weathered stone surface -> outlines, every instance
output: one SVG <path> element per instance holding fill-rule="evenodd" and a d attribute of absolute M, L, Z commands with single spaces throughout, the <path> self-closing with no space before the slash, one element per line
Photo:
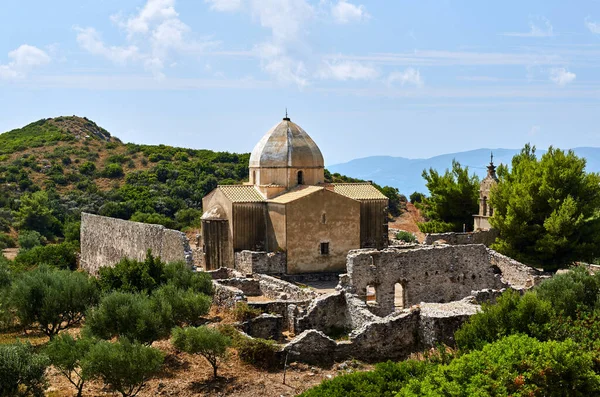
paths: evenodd
<path fill-rule="evenodd" d="M 253 274 L 257 273 L 266 274 L 285 274 L 287 267 L 287 261 L 285 252 L 262 252 L 245 250 L 240 252 L 235 253 L 235 269 L 245 274 Z"/>
<path fill-rule="evenodd" d="M 278 340 L 282 339 L 283 326 L 284 324 L 282 315 L 268 314 L 264 313 L 259 316 L 243 323 L 241 326 L 245 333 L 253 337 L 257 338 Z"/>
<path fill-rule="evenodd" d="M 233 308 L 239 302 L 246 301 L 247 299 L 243 292 L 240 289 L 228 286 L 223 285 L 218 282 L 213 280 L 214 292 L 213 300 L 213 304 L 225 308 Z"/>
<path fill-rule="evenodd" d="M 291 359 L 319 365 L 328 365 L 332 364 L 335 356 L 336 347 L 336 342 L 330 338 L 326 336 L 323 332 L 315 330 L 307 330 L 299 335 L 286 345 L 284 347 L 284 352 L 289 352 L 292 354 Z"/>
<path fill-rule="evenodd" d="M 513 259 L 503 255 L 493 250 L 488 249 L 491 264 L 497 267 L 500 271 L 502 276 L 502 280 L 515 289 L 528 289 L 538 284 L 545 279 L 549 278 L 550 275 L 527 266 Z"/>
<path fill-rule="evenodd" d="M 440 343 L 450 346 L 455 346 L 454 334 L 463 323 L 480 310 L 480 306 L 472 304 L 469 297 L 463 300 L 444 304 L 432 303 L 421 303 L 420 308 L 419 335 L 420 343 L 423 348 L 428 348 L 435 347 Z"/>
<path fill-rule="evenodd" d="M 280 279 L 266 275 L 258 274 L 254 276 L 259 280 L 262 293 L 265 297 L 276 300 L 280 299 L 283 300 L 304 300 L 316 298 L 318 294 L 310 288 L 301 288 L 295 285 Z"/>
<path fill-rule="evenodd" d="M 349 328 L 350 324 L 344 291 L 337 291 L 333 293 L 319 297 L 311 302 L 304 316 L 300 317 L 297 322 L 297 330 L 300 331 L 311 329 L 315 329 L 328 334 L 335 329 L 339 330 Z"/>
<path fill-rule="evenodd" d="M 446 233 L 434 233 L 426 235 L 423 244 L 427 245 L 431 245 L 436 242 L 442 240 L 444 244 L 453 245 L 483 244 L 488 247 L 494 243 L 499 234 L 497 230 L 491 228 L 490 230 L 478 231 L 477 232 L 461 233 L 450 232 Z"/>
<path fill-rule="evenodd" d="M 255 279 L 251 278 L 247 278 L 235 277 L 236 278 L 220 279 L 219 282 L 221 285 L 233 287 L 240 289 L 246 296 L 258 296 L 262 295 L 259 281 Z"/>
<path fill-rule="evenodd" d="M 167 262 L 178 261 L 184 261 L 191 267 L 193 263 L 192 252 L 187 238 L 184 233 L 166 228 L 160 225 L 147 224 L 83 213 L 81 217 L 81 268 L 95 275 L 101 267 L 113 266 L 125 257 L 138 260 L 144 260 L 149 249 L 153 255 L 160 256 L 162 260 Z"/>

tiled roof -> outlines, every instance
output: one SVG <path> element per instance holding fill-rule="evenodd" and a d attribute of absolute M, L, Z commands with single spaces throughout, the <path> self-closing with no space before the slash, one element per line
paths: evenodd
<path fill-rule="evenodd" d="M 261 202 L 265 201 L 264 197 L 252 185 L 219 185 L 218 189 L 222 191 L 227 198 L 233 202 Z"/>
<path fill-rule="evenodd" d="M 323 187 L 317 186 L 306 185 L 304 186 L 300 186 L 293 189 L 288 192 L 267 201 L 274 203 L 285 204 L 293 201 L 307 196 L 311 194 L 324 189 Z"/>
<path fill-rule="evenodd" d="M 369 183 L 332 183 L 333 191 L 337 193 L 356 200 L 387 200 L 387 197 L 380 192 L 379 190 Z"/>

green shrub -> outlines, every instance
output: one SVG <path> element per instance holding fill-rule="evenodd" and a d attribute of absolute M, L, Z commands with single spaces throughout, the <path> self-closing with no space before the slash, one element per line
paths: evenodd
<path fill-rule="evenodd" d="M 9 264 L 9 262 L 0 252 L 0 290 L 2 290 L 10 286 L 12 282 L 12 276 Z"/>
<path fill-rule="evenodd" d="M 233 314 L 235 319 L 242 322 L 250 320 L 261 315 L 261 310 L 251 307 L 245 302 L 237 302 L 233 310 Z"/>
<path fill-rule="evenodd" d="M 80 234 L 81 222 L 79 221 L 72 221 L 74 222 L 69 222 L 64 224 L 64 231 L 65 241 L 79 242 L 80 240 Z"/>
<path fill-rule="evenodd" d="M 20 232 L 18 239 L 19 246 L 22 251 L 26 251 L 31 249 L 42 245 L 42 236 L 39 232 L 32 230 L 24 230 Z"/>
<path fill-rule="evenodd" d="M 513 335 L 486 346 L 481 350 L 473 351 L 458 358 L 446 365 L 441 365 L 432 370 L 424 378 L 412 380 L 398 392 L 398 396 L 489 396 L 573 396 L 598 395 L 600 391 L 600 377 L 593 370 L 595 356 L 589 352 L 582 351 L 575 342 L 569 340 L 562 342 L 553 341 L 543 342 L 524 335 Z"/>
<path fill-rule="evenodd" d="M 203 294 L 197 293 L 190 289 L 186 290 L 182 290 L 171 284 L 168 284 L 158 289 L 153 293 L 152 298 L 156 313 L 159 313 L 163 318 L 165 323 L 171 322 L 174 325 L 197 325 L 201 322 L 201 317 L 207 314 L 211 306 L 212 300 L 209 296 Z"/>
<path fill-rule="evenodd" d="M 77 390 L 77 397 L 81 397 L 84 385 L 88 379 L 88 375 L 82 371 L 81 364 L 92 347 L 96 343 L 95 339 L 84 337 L 74 338 L 69 333 L 64 333 L 51 340 L 44 351 L 49 358 L 51 363 Z"/>
<path fill-rule="evenodd" d="M 154 257 L 149 250 L 146 259 L 142 262 L 126 258 L 123 259 L 113 267 L 104 267 L 99 270 L 99 282 L 103 291 L 142 292 L 149 292 L 166 282 L 164 274 L 165 263 L 160 260 L 160 257 Z"/>
<path fill-rule="evenodd" d="M 209 296 L 212 296 L 214 291 L 211 275 L 205 272 L 194 272 L 185 262 L 172 262 L 166 264 L 164 267 L 164 277 L 167 283 L 184 290 L 191 289 L 198 293 L 202 293 Z"/>
<path fill-rule="evenodd" d="M 6 248 L 12 248 L 16 247 L 16 243 L 14 239 L 10 235 L 6 234 L 0 233 L 0 251 Z"/>
<path fill-rule="evenodd" d="M 410 193 L 409 199 L 412 204 L 419 203 L 423 202 L 425 198 L 425 195 L 422 193 L 416 191 L 411 194 Z"/>
<path fill-rule="evenodd" d="M 454 223 L 450 223 L 434 220 L 426 222 L 421 222 L 417 223 L 419 230 L 423 233 L 437 233 L 454 232 L 458 232 L 462 231 L 462 224 Z"/>
<path fill-rule="evenodd" d="M 49 360 L 46 356 L 34 353 L 32 346 L 29 343 L 25 344 L 18 342 L 18 343 L 7 345 L 0 345 L 0 396 L 43 396 L 47 383 L 45 376 L 45 371 L 49 364 Z"/>
<path fill-rule="evenodd" d="M 471 317 L 455 334 L 455 339 L 458 347 L 463 350 L 481 349 L 485 344 L 493 342 L 505 336 L 513 334 L 522 333 L 544 340 L 549 337 L 552 327 L 551 323 L 554 317 L 554 313 L 551 303 L 540 299 L 535 292 L 528 292 L 522 297 L 515 290 L 508 290 L 498 298 L 496 305 L 484 304 L 481 312 Z"/>
<path fill-rule="evenodd" d="M 148 345 L 155 341 L 167 336 L 173 324 L 171 320 L 160 315 L 156 312 L 154 303 L 151 298 L 145 295 L 119 292 L 113 292 L 103 297 L 98 307 L 90 309 L 86 316 L 86 331 L 97 337 L 108 340 L 114 337 L 125 338 Z"/>
<path fill-rule="evenodd" d="M 96 170 L 96 166 L 93 162 L 87 161 L 79 167 L 79 170 L 81 174 L 88 176 L 93 176 Z"/>
<path fill-rule="evenodd" d="M 237 338 L 236 338 L 234 347 L 236 348 L 239 357 L 241 361 L 262 369 L 269 370 L 276 368 L 280 364 L 276 353 L 279 351 L 279 347 L 275 341 L 258 338 L 249 338 L 241 335 Z"/>
<path fill-rule="evenodd" d="M 70 242 L 64 242 L 64 243 L 42 246 L 38 246 L 24 252 L 20 252 L 15 259 L 15 263 L 23 267 L 32 268 L 36 266 L 46 265 L 62 269 L 68 269 L 75 270 L 77 267 L 77 256 L 76 252 L 78 248 L 77 245 Z"/>
<path fill-rule="evenodd" d="M 340 376 L 330 380 L 326 380 L 320 385 L 308 390 L 298 397 L 394 397 L 400 389 L 410 381 L 414 379 L 421 379 L 435 366 L 425 361 L 407 360 L 402 362 L 396 363 L 390 361 L 377 364 L 373 371 L 363 372 L 357 372 Z"/>
<path fill-rule="evenodd" d="M 192 226 L 193 227 L 200 227 L 201 222 L 202 211 L 194 208 L 183 209 L 178 211 L 175 215 L 175 219 L 179 225 L 180 228 L 188 227 Z"/>
<path fill-rule="evenodd" d="M 220 363 L 226 357 L 227 349 L 231 344 L 231 339 L 227 336 L 220 333 L 219 330 L 204 326 L 200 327 L 175 328 L 173 331 L 172 344 L 179 350 L 192 354 L 201 354 L 210 363 L 213 368 L 213 376 L 217 379 L 217 370 Z"/>
<path fill-rule="evenodd" d="M 134 396 L 142 389 L 149 378 L 159 370 L 164 361 L 164 355 L 160 350 L 123 340 L 119 340 L 115 343 L 100 341 L 91 348 L 81 364 L 84 373 L 87 377 L 100 379 L 124 397 Z"/>
<path fill-rule="evenodd" d="M 106 166 L 102 172 L 101 175 L 106 178 L 120 178 L 124 176 L 124 172 L 121 166 L 122 165 L 111 163 Z"/>
<path fill-rule="evenodd" d="M 156 224 L 164 226 L 172 229 L 176 227 L 176 222 L 172 219 L 164 215 L 157 213 L 146 213 L 139 211 L 133 214 L 130 219 L 132 221 L 150 224 Z"/>
<path fill-rule="evenodd" d="M 407 231 L 400 230 L 396 235 L 396 239 L 399 240 L 403 241 L 407 243 L 415 243 L 417 240 L 414 234 Z"/>
<path fill-rule="evenodd" d="M 81 321 L 86 310 L 98 301 L 99 293 L 95 283 L 87 274 L 62 270 L 58 270 L 46 267 L 40 267 L 23 274 L 13 282 L 10 293 L 10 303 L 21 325 L 25 327 L 34 325 L 51 338 L 59 332 Z"/>

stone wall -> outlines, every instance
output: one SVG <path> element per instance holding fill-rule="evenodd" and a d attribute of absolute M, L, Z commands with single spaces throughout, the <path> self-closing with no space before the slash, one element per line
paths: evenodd
<path fill-rule="evenodd" d="M 514 289 L 528 289 L 538 284 L 545 279 L 549 278 L 550 274 L 540 271 L 525 265 L 511 258 L 490 249 L 488 249 L 491 264 L 498 267 L 502 275 L 502 279 Z"/>
<path fill-rule="evenodd" d="M 255 277 L 259 280 L 261 292 L 265 297 L 276 300 L 280 299 L 283 300 L 291 300 L 300 301 L 314 299 L 319 295 L 315 291 L 309 288 L 302 288 L 290 283 L 268 275 L 256 274 Z"/>
<path fill-rule="evenodd" d="M 341 278 L 345 289 L 366 299 L 368 285 L 375 289 L 374 313 L 384 316 L 395 311 L 396 283 L 402 287 L 403 307 L 408 307 L 423 302 L 436 302 L 441 303 L 459 300 L 471 294 L 471 292 L 487 288 L 500 289 L 508 286 L 501 279 L 496 266 L 491 263 L 488 249 L 482 245 L 471 245 L 447 246 L 430 246 L 407 250 L 386 249 L 382 251 L 358 250 L 349 252 L 347 267 L 347 277 Z"/>
<path fill-rule="evenodd" d="M 463 233 L 456 233 L 452 232 L 446 233 L 434 233 L 426 235 L 423 244 L 428 245 L 432 245 L 435 241 L 443 240 L 445 244 L 452 245 L 482 244 L 489 247 L 490 245 L 494 243 L 499 234 L 497 230 L 491 228 L 491 230 Z"/>
<path fill-rule="evenodd" d="M 168 229 L 161 225 L 147 224 L 83 213 L 81 217 L 81 254 L 80 267 L 95 275 L 101 267 L 113 266 L 123 258 L 129 258 L 139 260 L 144 260 L 149 249 L 153 255 L 160 256 L 162 260 L 167 262 L 178 261 L 183 261 L 192 267 L 193 263 L 192 252 L 187 238 L 184 233 Z"/>
<path fill-rule="evenodd" d="M 235 252 L 235 269 L 244 274 L 253 274 L 257 273 L 266 274 L 282 274 L 286 273 L 287 261 L 285 252 L 262 252 L 245 250 L 240 252 Z"/>

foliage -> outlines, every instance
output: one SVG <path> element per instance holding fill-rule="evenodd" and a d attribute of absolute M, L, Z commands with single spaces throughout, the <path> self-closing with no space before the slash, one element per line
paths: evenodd
<path fill-rule="evenodd" d="M 251 307 L 245 302 L 237 302 L 233 310 L 234 319 L 241 322 L 247 321 L 259 316 L 262 312 L 259 309 Z"/>
<path fill-rule="evenodd" d="M 81 364 L 83 372 L 86 377 L 101 379 L 114 390 L 120 393 L 123 397 L 134 396 L 142 389 L 149 378 L 160 369 L 164 360 L 164 354 L 159 350 L 126 340 L 120 340 L 115 343 L 100 341 L 92 347 Z"/>
<path fill-rule="evenodd" d="M 186 290 L 190 289 L 197 293 L 201 293 L 212 297 L 214 291 L 211 274 L 204 272 L 196 272 L 190 269 L 186 263 L 182 262 L 169 262 L 164 267 L 164 277 L 168 284 L 171 284 L 181 289 Z"/>
<path fill-rule="evenodd" d="M 415 191 L 409 197 L 411 203 L 414 204 L 423 202 L 426 198 L 426 196 L 422 193 Z"/>
<path fill-rule="evenodd" d="M 414 379 L 401 389 L 397 396 L 412 396 L 467 395 L 524 396 L 597 395 L 600 391 L 600 377 L 594 373 L 593 368 L 595 356 L 589 352 L 581 351 L 575 342 L 569 340 L 562 342 L 553 341 L 541 342 L 531 337 L 520 335 L 512 335 L 455 359 L 451 363 L 438 366 L 421 379 Z"/>
<path fill-rule="evenodd" d="M 409 231 L 400 230 L 395 236 L 397 240 L 399 240 L 403 241 L 407 243 L 413 243 L 417 242 L 416 236 L 412 233 L 408 232 Z"/>
<path fill-rule="evenodd" d="M 152 298 L 156 313 L 160 314 L 163 318 L 165 323 L 170 322 L 174 324 L 181 325 L 185 324 L 190 325 L 199 325 L 202 316 L 206 315 L 209 311 L 212 301 L 210 297 L 201 293 L 196 293 L 193 289 L 182 290 L 171 284 L 167 284 L 154 292 Z"/>
<path fill-rule="evenodd" d="M 388 208 L 391 215 L 395 217 L 399 216 L 406 211 L 406 197 L 399 193 L 398 189 L 393 187 L 388 186 L 382 187 L 376 186 L 380 191 L 383 194 L 389 199 L 389 204 Z"/>
<path fill-rule="evenodd" d="M 458 161 L 453 160 L 451 170 L 449 169 L 442 175 L 432 168 L 428 171 L 424 170 L 422 176 L 426 181 L 426 185 L 430 193 L 430 197 L 426 198 L 423 202 L 423 214 L 428 220 L 440 222 L 438 226 L 446 226 L 452 225 L 452 229 L 443 231 L 462 231 L 464 224 L 469 231 L 473 226 L 473 215 L 478 211 L 479 179 L 475 174 L 470 176 L 468 167 L 463 168 Z"/>
<path fill-rule="evenodd" d="M 14 239 L 10 235 L 2 233 L 0 233 L 0 251 L 6 248 L 12 248 L 16 247 L 16 243 Z"/>
<path fill-rule="evenodd" d="M 146 295 L 120 292 L 112 292 L 102 298 L 98 307 L 90 309 L 86 316 L 85 331 L 100 338 L 109 340 L 115 337 L 123 338 L 149 345 L 154 341 L 167 336 L 172 325 L 171 320 L 156 313 L 152 299 Z"/>
<path fill-rule="evenodd" d="M 10 305 L 14 310 L 16 316 L 23 327 L 34 325 L 51 338 L 60 331 L 80 322 L 86 310 L 93 305 L 97 303 L 99 295 L 96 285 L 90 277 L 84 273 L 73 272 L 66 270 L 58 270 L 43 266 L 23 274 L 13 282 L 10 294 Z"/>
<path fill-rule="evenodd" d="M 161 261 L 160 257 L 154 257 L 150 251 L 148 251 L 145 260 L 142 262 L 127 258 L 124 258 L 113 267 L 104 267 L 99 270 L 99 283 L 103 291 L 142 292 L 148 293 L 165 283 L 164 269 L 165 263 Z"/>
<path fill-rule="evenodd" d="M 49 358 L 51 363 L 77 390 L 77 397 L 81 397 L 84 385 L 88 379 L 88 375 L 81 370 L 82 362 L 92 347 L 97 341 L 88 337 L 83 337 L 75 338 L 68 333 L 64 333 L 51 340 L 44 351 Z"/>
<path fill-rule="evenodd" d="M 9 262 L 0 252 L 0 291 L 5 288 L 9 287 L 11 285 L 12 281 L 12 276 L 9 264 Z"/>
<path fill-rule="evenodd" d="M 585 172 L 586 159 L 578 158 L 572 151 L 565 152 L 551 147 L 539 160 L 536 156 L 534 147 L 526 145 L 521 152 L 513 157 L 511 170 L 503 166 L 498 169 L 499 183 L 492 191 L 490 203 L 494 209 L 494 214 L 490 221 L 491 225 L 499 231 L 500 235 L 493 248 L 507 255 L 523 262 L 540 265 L 547 270 L 554 270 L 575 260 L 592 260 L 600 256 L 600 178 L 598 174 Z"/>
<path fill-rule="evenodd" d="M 102 176 L 108 178 L 120 178 L 124 176 L 124 172 L 122 166 L 118 164 L 113 163 L 109 163 L 101 173 Z"/>
<path fill-rule="evenodd" d="M 173 331 L 172 342 L 175 347 L 190 354 L 199 354 L 206 358 L 213 368 L 213 376 L 217 379 L 217 370 L 220 363 L 226 356 L 227 349 L 231 344 L 231 340 L 228 336 L 221 334 L 216 328 L 209 328 L 205 326 L 194 328 L 195 327 L 180 328 L 175 328 Z"/>
<path fill-rule="evenodd" d="M 19 235 L 18 240 L 19 246 L 22 251 L 26 251 L 38 246 L 42 246 L 42 236 L 39 232 L 31 230 L 23 230 Z"/>
<path fill-rule="evenodd" d="M 55 215 L 55 211 L 52 209 L 47 192 L 43 191 L 25 194 L 21 198 L 19 209 L 17 213 L 18 225 L 21 229 L 38 231 L 43 237 L 51 238 L 60 234 L 60 223 Z"/>
<path fill-rule="evenodd" d="M 0 396 L 43 396 L 47 383 L 45 376 L 45 371 L 49 364 L 49 360 L 46 356 L 34 353 L 32 346 L 28 343 L 26 344 L 18 342 L 13 344 L 0 345 Z"/>
<path fill-rule="evenodd" d="M 75 270 L 77 267 L 77 246 L 71 242 L 64 242 L 64 243 L 42 246 L 38 246 L 24 252 L 20 251 L 15 260 L 16 264 L 20 265 L 27 268 L 32 268 L 36 266 L 46 265 L 61 269 L 68 269 Z"/>
<path fill-rule="evenodd" d="M 79 221 L 73 221 L 71 222 L 66 222 L 64 225 L 64 233 L 65 241 L 69 241 L 78 242 L 80 241 L 80 236 L 81 222 Z"/>
<path fill-rule="evenodd" d="M 279 362 L 277 359 L 278 346 L 275 341 L 258 338 L 249 338 L 238 334 L 234 341 L 234 345 L 241 361 L 262 369 L 269 370 L 273 369 L 278 366 Z"/>
<path fill-rule="evenodd" d="M 363 372 L 357 372 L 337 377 L 330 380 L 326 380 L 318 386 L 308 390 L 298 397 L 393 397 L 405 385 L 410 381 L 414 379 L 422 379 L 434 366 L 427 361 L 407 360 L 407 361 L 396 363 L 390 361 L 377 364 L 373 371 Z"/>
<path fill-rule="evenodd" d="M 419 230 L 423 233 L 441 233 L 458 230 L 459 226 L 458 224 L 447 223 L 436 220 L 431 220 L 427 222 L 421 222 L 417 223 Z M 461 230 L 462 232 L 462 225 L 460 225 Z"/>

